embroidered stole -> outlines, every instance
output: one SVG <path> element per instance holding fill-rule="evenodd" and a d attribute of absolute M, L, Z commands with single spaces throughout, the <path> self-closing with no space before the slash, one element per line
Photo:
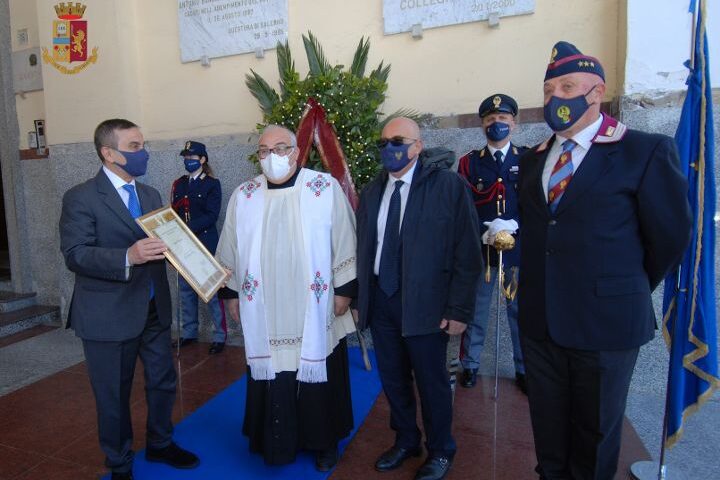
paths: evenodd
<path fill-rule="evenodd" d="M 327 337 L 329 325 L 332 318 L 329 306 L 332 276 L 332 230 L 333 193 L 330 175 L 302 168 L 293 188 L 300 188 L 300 209 L 305 258 L 307 262 L 307 296 L 297 379 L 306 383 L 327 382 L 326 359 L 329 354 Z M 273 365 L 264 305 L 264 283 L 261 270 L 262 238 L 265 210 L 265 193 L 267 186 L 265 177 L 261 175 L 239 186 L 236 198 L 237 259 L 235 274 L 242 277 L 239 295 L 240 313 L 245 342 L 246 356 L 253 380 L 273 380 L 276 372 Z M 266 288 L 278 288 L 276 284 Z"/>

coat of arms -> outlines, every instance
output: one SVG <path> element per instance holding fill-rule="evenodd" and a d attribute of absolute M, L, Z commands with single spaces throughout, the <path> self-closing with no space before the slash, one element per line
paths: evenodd
<path fill-rule="evenodd" d="M 70 2 L 66 3 L 62 2 L 54 6 L 58 19 L 53 21 L 53 41 L 52 54 L 49 53 L 47 48 L 43 47 L 43 61 L 50 64 L 63 74 L 74 74 L 79 72 L 89 65 L 97 61 L 97 47 L 92 48 L 92 53 L 88 56 L 88 22 L 82 19 L 87 7 L 79 2 L 74 3 Z M 76 61 L 81 63 L 73 65 Z"/>

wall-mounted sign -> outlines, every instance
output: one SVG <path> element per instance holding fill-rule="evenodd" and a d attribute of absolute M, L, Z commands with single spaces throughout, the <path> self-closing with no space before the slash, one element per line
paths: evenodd
<path fill-rule="evenodd" d="M 383 0 L 384 31 L 385 35 L 411 31 L 413 26 L 419 24 L 423 29 L 486 20 L 493 14 L 501 17 L 533 13 L 535 9 L 535 0 Z"/>
<path fill-rule="evenodd" d="M 27 92 L 39 90 L 43 89 L 42 71 L 40 63 L 40 47 L 17 51 L 12 53 L 13 83 L 15 93 Z"/>
<path fill-rule="evenodd" d="M 88 56 L 88 25 L 86 20 L 81 20 L 87 7 L 77 1 L 75 4 L 62 2 L 54 6 L 58 19 L 53 21 L 53 40 L 52 53 L 49 53 L 47 48 L 43 47 L 42 51 L 43 61 L 51 65 L 63 74 L 76 74 L 97 61 L 97 47 L 93 48 L 92 53 Z"/>
<path fill-rule="evenodd" d="M 287 38 L 288 24 L 288 0 L 178 0 L 178 16 L 181 58 L 182 63 L 200 60 L 204 57 L 210 58 L 226 56 L 275 48 L 278 41 L 285 42 Z"/>

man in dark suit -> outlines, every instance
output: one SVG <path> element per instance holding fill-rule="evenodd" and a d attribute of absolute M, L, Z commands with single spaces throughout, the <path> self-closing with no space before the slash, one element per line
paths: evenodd
<path fill-rule="evenodd" d="M 415 476 L 415 480 L 438 480 L 446 476 L 457 448 L 451 434 L 452 400 L 446 363 L 448 336 L 461 334 L 472 317 L 477 282 L 482 266 L 477 220 L 467 188 L 457 174 L 449 170 L 453 157 L 453 153 L 443 149 L 424 150 L 417 123 L 407 118 L 395 118 L 384 127 L 379 144 L 384 170 L 363 190 L 357 215 L 358 253 L 357 257 L 359 322 L 361 329 L 370 326 L 377 358 L 380 378 L 391 409 L 391 427 L 396 433 L 394 445 L 379 457 L 375 465 L 377 471 L 388 471 L 398 468 L 408 457 L 421 455 L 421 434 L 417 426 L 414 380 L 419 392 L 428 453 L 427 459 Z"/>
<path fill-rule="evenodd" d="M 162 205 L 161 197 L 155 189 L 134 180 L 145 174 L 148 158 L 142 133 L 134 123 L 119 118 L 102 122 L 95 130 L 94 143 L 103 166 L 95 177 L 68 190 L 63 198 L 60 225 L 61 248 L 68 268 L 75 273 L 75 285 L 68 315 L 68 324 L 82 340 L 90 379 L 96 399 L 99 439 L 114 480 L 132 479 L 133 439 L 129 400 L 138 355 L 144 366 L 146 398 L 148 407 L 146 460 L 166 463 L 178 468 L 194 468 L 199 462 L 195 455 L 178 447 L 172 440 L 173 427 L 171 417 L 175 397 L 176 377 L 172 359 L 170 327 L 171 323 L 171 303 L 163 253 L 167 248 L 161 240 L 147 238 L 134 219 Z"/>
<path fill-rule="evenodd" d="M 689 241 L 691 216 L 686 196 L 687 182 L 678 168 L 678 156 L 672 138 L 630 130 L 620 122 L 599 112 L 605 89 L 603 69 L 598 59 L 584 55 L 570 43 L 558 42 L 553 49 L 544 84 L 545 120 L 556 134 L 522 156 L 520 187 L 520 235 L 522 240 L 519 313 L 527 375 L 530 409 L 540 478 L 612 480 L 617 467 L 623 418 L 630 381 L 640 346 L 653 338 L 655 322 L 651 293 L 680 258 Z"/>
<path fill-rule="evenodd" d="M 466 388 L 474 387 L 486 334 L 491 303 L 497 296 L 493 295 L 498 276 L 498 253 L 492 246 L 495 233 L 504 230 L 514 233 L 518 227 L 518 199 L 519 159 L 526 148 L 514 145 L 511 141 L 511 133 L 515 129 L 518 110 L 517 102 L 510 96 L 499 93 L 488 97 L 480 104 L 479 113 L 488 143 L 481 149 L 469 152 L 459 159 L 458 172 L 467 182 L 472 192 L 483 241 L 483 255 L 486 262 L 485 274 L 478 283 L 474 316 L 463 335 L 462 348 L 463 375 L 460 384 Z M 505 285 L 509 294 L 505 294 L 506 311 L 512 343 L 516 382 L 521 391 L 526 392 L 525 373 L 517 319 L 517 285 L 520 250 L 518 241 L 514 248 L 504 252 L 503 258 Z"/>

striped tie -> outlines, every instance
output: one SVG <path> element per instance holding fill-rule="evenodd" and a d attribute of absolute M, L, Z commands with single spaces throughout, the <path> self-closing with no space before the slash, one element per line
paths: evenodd
<path fill-rule="evenodd" d="M 562 146 L 562 152 L 552 171 L 548 185 L 548 202 L 551 212 L 555 213 L 556 209 L 573 175 L 572 151 L 577 144 L 573 139 L 567 139 Z"/>

